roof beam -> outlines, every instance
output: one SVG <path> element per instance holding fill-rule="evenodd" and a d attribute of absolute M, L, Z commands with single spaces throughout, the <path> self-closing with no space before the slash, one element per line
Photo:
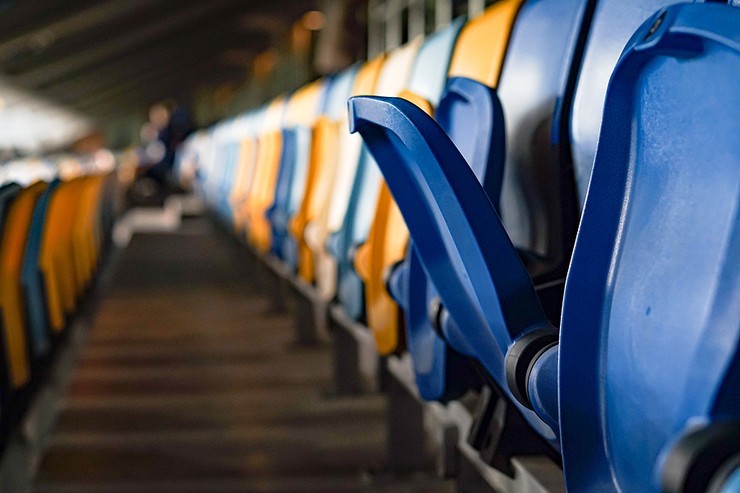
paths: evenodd
<path fill-rule="evenodd" d="M 172 32 L 192 24 L 197 24 L 205 18 L 219 17 L 224 14 L 222 10 L 224 6 L 232 6 L 236 4 L 245 4 L 240 0 L 212 0 L 196 4 L 192 7 L 178 11 L 166 19 L 158 19 L 149 24 L 131 32 L 121 38 L 113 39 L 77 53 L 72 53 L 49 64 L 35 69 L 14 78 L 19 84 L 39 88 L 51 85 L 55 81 L 74 74 L 83 73 L 91 67 L 120 56 L 128 52 L 145 49 L 151 41 L 166 38 Z"/>
<path fill-rule="evenodd" d="M 136 54 L 108 64 L 98 69 L 69 80 L 64 81 L 49 87 L 43 92 L 49 97 L 64 102 L 72 102 L 89 94 L 104 91 L 121 84 L 128 84 L 152 72 L 160 73 L 167 70 L 169 66 L 178 64 L 200 56 L 213 56 L 217 52 L 227 47 L 239 47 L 243 42 L 236 33 L 223 29 L 214 29 L 215 33 L 203 32 L 194 34 L 181 41 L 176 40 L 146 54 Z"/>

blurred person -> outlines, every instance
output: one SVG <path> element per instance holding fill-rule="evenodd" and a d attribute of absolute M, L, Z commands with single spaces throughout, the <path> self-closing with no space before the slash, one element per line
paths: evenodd
<path fill-rule="evenodd" d="M 191 132 L 193 128 L 189 112 L 184 108 L 171 101 L 163 101 L 152 105 L 149 110 L 149 120 L 141 126 L 140 137 L 142 145 L 140 150 L 139 169 L 136 180 L 131 191 L 131 198 L 134 203 L 151 202 L 160 203 L 171 193 L 179 189 L 173 177 L 173 171 L 175 160 L 175 152 L 177 148 Z"/>

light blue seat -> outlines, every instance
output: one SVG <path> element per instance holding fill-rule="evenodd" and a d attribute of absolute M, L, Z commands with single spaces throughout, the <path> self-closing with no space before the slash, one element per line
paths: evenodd
<path fill-rule="evenodd" d="M 356 320 L 362 320 L 364 316 L 364 304 L 365 300 L 362 280 L 355 270 L 353 263 L 355 250 L 367 240 L 373 219 L 382 178 L 372 156 L 365 150 L 353 184 L 352 195 L 341 230 L 330 237 L 330 251 L 338 261 L 338 280 L 337 299 L 348 315 Z M 450 60 L 456 39 L 466 19 L 460 17 L 443 30 L 428 37 L 419 49 L 410 72 L 406 90 L 425 99 L 436 107 L 443 91 Z"/>
<path fill-rule="evenodd" d="M 220 144 L 216 152 L 217 174 L 218 172 L 216 195 L 214 199 L 216 211 L 224 222 L 229 225 L 234 223 L 234 215 L 230 198 L 238 167 L 239 159 L 240 143 L 238 139 L 233 136 L 226 141 Z"/>

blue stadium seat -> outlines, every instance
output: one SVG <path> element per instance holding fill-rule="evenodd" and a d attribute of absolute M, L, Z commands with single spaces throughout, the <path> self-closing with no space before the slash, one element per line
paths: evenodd
<path fill-rule="evenodd" d="M 34 359 L 40 359 L 47 355 L 51 349 L 50 332 L 46 301 L 46 290 L 43 277 L 39 264 L 48 207 L 55 190 L 59 187 L 62 181 L 57 178 L 50 182 L 37 201 L 33 211 L 21 276 L 21 281 L 24 292 L 28 329 L 30 333 L 31 351 Z"/>
<path fill-rule="evenodd" d="M 230 195 L 238 170 L 240 143 L 234 136 L 230 136 L 227 141 L 220 145 L 216 152 L 216 158 L 218 178 L 216 195 L 214 198 L 216 211 L 226 224 L 233 224 L 234 220 L 234 214 L 230 200 Z M 234 125 L 234 121 L 229 124 Z"/>
<path fill-rule="evenodd" d="M 334 78 L 331 77 L 307 86 L 303 89 L 311 91 L 303 96 L 302 107 L 289 112 L 287 120 L 293 115 L 292 121 L 288 121 L 282 132 L 282 145 L 274 201 L 266 212 L 272 227 L 271 253 L 280 259 L 284 259 L 284 249 L 290 251 L 291 246 L 284 246 L 289 235 L 288 228 L 290 219 L 295 213 L 300 205 L 305 185 L 311 150 L 311 135 L 314 122 L 325 110 L 328 100 L 328 95 Z"/>
<path fill-rule="evenodd" d="M 557 142 L 567 139 L 567 120 L 563 111 L 556 107 L 566 96 L 570 64 L 561 61 L 574 59 L 581 24 L 587 5 L 584 1 L 527 1 L 520 9 L 513 28 L 497 91 L 466 77 L 451 78 L 437 113 L 437 121 L 460 151 L 478 178 L 492 203 L 498 205 L 501 194 L 508 199 L 499 209 L 508 229 L 518 230 L 518 221 L 529 221 L 527 238 L 521 234 L 520 251 L 538 243 L 547 245 L 542 256 L 549 262 L 533 262 L 530 274 L 541 275 L 543 284 L 564 276 L 568 255 L 568 241 L 572 242 L 575 226 L 572 186 L 567 148 L 551 145 L 551 135 Z M 456 334 L 454 320 L 435 301 L 440 297 L 433 284 L 429 283 L 421 264 L 411 249 L 408 261 L 395 271 L 392 281 L 396 297 L 406 308 L 409 348 L 415 360 L 417 385 L 424 398 L 446 400 L 462 393 L 474 380 L 466 362 L 440 338 L 437 331 L 443 330 L 448 338 L 454 338 L 457 350 L 469 355 L 476 354 L 464 338 Z M 525 189 L 528 197 L 537 198 L 537 213 L 527 211 L 527 205 L 511 199 Z M 532 217 L 547 209 L 570 211 L 566 213 L 549 212 L 547 216 L 555 218 L 538 229 Z M 559 311 L 559 299 L 552 305 L 556 324 Z M 533 176 L 544 176 L 549 188 L 536 181 Z M 531 70 L 541 75 L 532 83 Z M 535 181 L 532 187 L 526 185 L 527 179 Z"/>
<path fill-rule="evenodd" d="M 579 202 L 583 205 L 596 150 L 596 143 L 601 123 L 603 105 L 608 81 L 615 65 L 625 45 L 638 26 L 659 9 L 677 3 L 677 0 L 651 0 L 639 1 L 597 0 L 581 65 L 581 71 L 573 98 L 573 104 L 570 133 L 570 137 Z"/>
<path fill-rule="evenodd" d="M 568 491 L 705 491 L 718 474 L 736 474 L 722 468 L 739 453 L 740 367 L 738 357 L 740 330 L 740 273 L 738 223 L 740 172 L 735 158 L 740 155 L 737 78 L 740 68 L 740 11 L 722 5 L 680 5 L 656 13 L 633 35 L 615 72 L 608 94 L 592 180 L 567 283 L 560 336 L 547 320 L 523 263 L 477 178 L 441 128 L 406 101 L 378 98 L 356 98 L 350 105 L 354 126 L 393 158 L 379 163 L 403 211 L 417 210 L 409 224 L 418 252 L 455 320 L 465 329 L 461 346 L 477 358 L 537 431 L 562 450 Z M 686 110 L 701 105 L 701 116 Z M 695 437 L 706 430 L 704 442 Z"/>
<path fill-rule="evenodd" d="M 658 491 L 666 491 L 706 491 L 717 468 L 730 456 L 740 454 L 740 190 L 740 90 L 740 9 L 716 4 L 674 6 L 657 13 L 637 31 L 628 44 L 611 79 L 606 96 L 600 138 L 578 238 L 567 283 L 560 343 L 560 417 L 565 471 L 570 491 Z M 719 435 L 697 451 L 697 433 L 709 433 L 714 428 Z"/>

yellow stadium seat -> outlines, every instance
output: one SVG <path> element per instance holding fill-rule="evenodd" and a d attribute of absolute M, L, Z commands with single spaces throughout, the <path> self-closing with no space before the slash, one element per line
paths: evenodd
<path fill-rule="evenodd" d="M 331 190 L 331 198 L 326 211 L 325 222 L 320 228 L 316 228 L 319 234 L 314 236 L 314 244 L 316 259 L 316 278 L 319 295 L 325 299 L 332 299 L 336 293 L 337 281 L 337 261 L 326 251 L 326 241 L 329 235 L 341 228 L 349 203 L 363 143 L 357 134 L 349 134 L 346 125 L 341 135 L 338 165 Z M 423 39 L 419 37 L 389 53 L 378 76 L 377 82 L 373 91 L 364 93 L 384 96 L 397 96 L 403 91 L 408 80 L 415 57 Z"/>
<path fill-rule="evenodd" d="M 49 321 L 53 330 L 59 332 L 64 328 L 67 316 L 73 313 L 77 304 L 78 289 L 75 268 L 75 261 L 73 235 L 73 228 L 83 187 L 83 178 L 76 177 L 62 183 L 52 196 L 44 229 L 40 260 L 40 266 L 46 285 Z"/>
<path fill-rule="evenodd" d="M 326 238 L 326 219 L 336 171 L 339 160 L 340 141 L 345 140 L 348 134 L 348 121 L 345 113 L 343 117 L 335 121 L 326 116 L 319 117 L 314 129 L 312 139 L 311 154 L 304 195 L 299 211 L 291 221 L 290 230 L 298 245 L 299 259 L 299 277 L 307 283 L 313 283 L 315 279 L 315 253 L 321 246 L 322 239 Z M 369 94 L 373 91 L 386 56 L 382 55 L 367 62 L 360 68 L 353 85 L 352 95 Z"/>
<path fill-rule="evenodd" d="M 264 132 L 258 137 L 252 182 L 249 187 L 244 205 L 243 214 L 245 221 L 245 229 L 248 241 L 260 251 L 266 251 L 264 243 L 269 237 L 269 227 L 264 216 L 264 211 L 271 203 L 269 185 L 275 181 L 282 140 L 280 130 L 284 115 L 286 100 L 281 97 L 273 101 L 268 108 L 262 128 Z"/>
<path fill-rule="evenodd" d="M 16 389 L 25 385 L 30 379 L 30 364 L 28 359 L 26 326 L 25 321 L 25 307 L 20 279 L 20 275 L 32 216 L 36 201 L 48 184 L 44 182 L 36 182 L 21 191 L 8 209 L 0 245 L 0 314 L 4 331 L 5 349 L 10 372 L 9 377 L 11 387 Z"/>
<path fill-rule="evenodd" d="M 250 242 L 260 253 L 268 253 L 272 242 L 272 231 L 270 223 L 266 215 L 267 210 L 274 203 L 276 183 L 278 175 L 283 142 L 282 129 L 300 124 L 309 125 L 316 112 L 321 93 L 321 81 L 316 81 L 303 87 L 294 93 L 288 101 L 282 125 L 264 135 L 259 144 L 263 152 L 258 151 L 257 168 L 251 194 L 252 198 L 249 208 L 249 228 L 248 233 Z"/>
<path fill-rule="evenodd" d="M 74 247 L 78 297 L 88 285 L 93 276 L 98 260 L 100 246 L 101 242 L 99 221 L 100 217 L 100 201 L 102 190 L 107 178 L 105 174 L 96 174 L 81 179 L 81 193 L 79 200 L 78 214 L 74 225 L 73 240 Z"/>

